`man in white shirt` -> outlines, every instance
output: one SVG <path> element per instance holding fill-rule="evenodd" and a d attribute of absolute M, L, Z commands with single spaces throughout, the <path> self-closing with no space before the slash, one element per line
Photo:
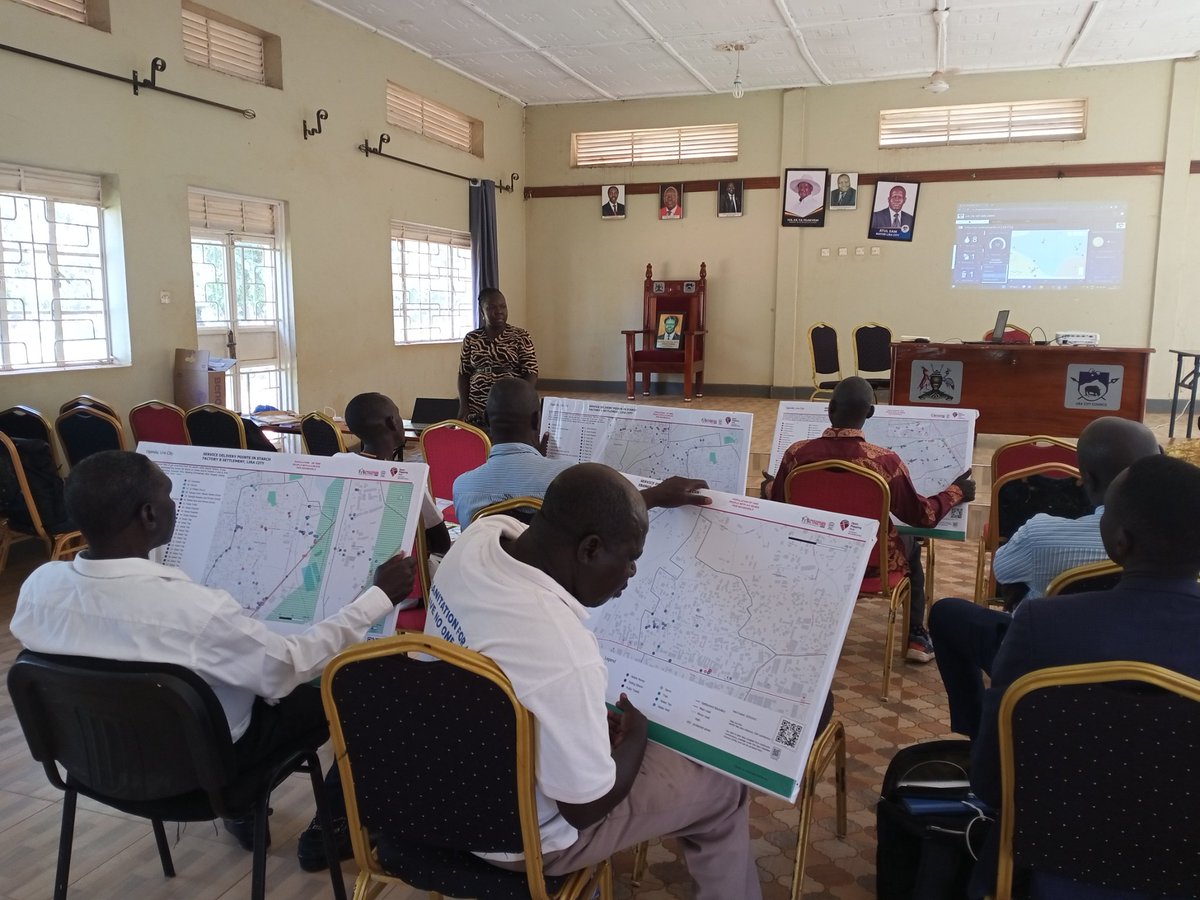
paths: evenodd
<path fill-rule="evenodd" d="M 537 731 L 537 803 L 546 873 L 557 876 L 600 861 L 617 851 L 656 836 L 679 836 L 698 900 L 756 900 L 762 895 L 749 841 L 747 787 L 656 744 L 647 744 L 647 719 L 622 695 L 619 715 L 606 712 L 607 670 L 594 635 L 584 625 L 591 609 L 620 594 L 636 570 L 648 527 L 647 507 L 708 502 L 693 491 L 703 483 L 674 478 L 640 495 L 626 479 L 608 467 L 588 462 L 565 470 L 548 488 L 543 507 L 528 527 L 505 515 L 482 519 L 465 531 L 435 577 L 426 633 L 466 646 L 493 659 L 510 680 L 519 699 L 534 715 Z M 520 869 L 518 859 L 486 855 L 493 864 Z"/>
<path fill-rule="evenodd" d="M 298 737 L 326 727 L 318 688 L 308 684 L 339 651 L 364 639 L 368 629 L 411 591 L 415 567 L 413 559 L 397 556 L 378 566 L 371 586 L 343 609 L 299 634 L 282 636 L 244 613 L 240 604 L 227 592 L 196 583 L 180 569 L 151 562 L 150 552 L 170 541 L 175 525 L 175 502 L 170 498 L 171 481 L 150 459 L 129 451 L 107 451 L 91 455 L 73 467 L 65 483 L 66 508 L 90 545 L 73 562 L 47 562 L 32 573 L 22 585 L 9 631 L 27 648 L 36 652 L 185 665 L 211 685 L 225 712 L 239 765 L 248 767 Z M 252 827 L 247 820 L 229 820 L 225 825 L 248 851 L 252 848 Z M 339 783 L 326 779 L 331 798 L 341 804 Z"/>

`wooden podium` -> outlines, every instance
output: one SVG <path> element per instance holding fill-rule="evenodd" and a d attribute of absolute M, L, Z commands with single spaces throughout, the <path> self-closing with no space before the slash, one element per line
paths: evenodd
<path fill-rule="evenodd" d="M 892 343 L 891 398 L 892 404 L 971 408 L 979 410 L 976 432 L 1025 435 L 1077 436 L 1090 421 L 1103 416 L 1116 416 L 1142 422 L 1144 418 L 1150 349 L 1073 346 L 1040 346 L 1029 344 L 942 343 Z"/>
<path fill-rule="evenodd" d="M 626 342 L 627 384 L 627 399 L 634 399 L 635 374 L 641 373 L 643 395 L 649 395 L 651 373 L 682 373 L 684 401 L 691 401 L 694 396 L 703 396 L 706 281 L 706 264 L 702 261 L 698 278 L 694 280 L 654 280 L 651 265 L 646 264 L 643 303 L 643 321 L 641 329 L 622 330 Z M 679 340 L 682 346 L 675 349 L 660 349 L 656 347 L 661 317 L 676 316 L 682 323 Z M 641 349 L 636 348 L 636 340 L 641 335 Z"/>

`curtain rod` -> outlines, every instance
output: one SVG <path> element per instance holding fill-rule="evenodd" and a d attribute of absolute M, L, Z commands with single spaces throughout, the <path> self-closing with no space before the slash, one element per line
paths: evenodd
<path fill-rule="evenodd" d="M 154 57 L 151 62 L 151 75 L 149 79 L 139 79 L 138 70 L 133 70 L 131 76 L 118 75 L 5 44 L 0 44 L 0 49 L 20 55 L 116 81 L 131 84 L 134 95 L 138 95 L 142 88 L 149 89 L 237 113 L 248 119 L 256 118 L 255 110 L 235 107 L 163 87 L 156 84 L 156 75 L 166 69 L 166 61 L 160 57 Z"/>
<path fill-rule="evenodd" d="M 371 147 L 367 138 L 356 149 L 369 158 L 374 155 L 462 180 L 475 184 L 481 179 L 463 175 L 383 152 L 382 146 L 390 142 L 390 135 L 386 133 L 381 133 L 377 147 Z M 495 183 L 495 187 L 498 192 L 513 192 L 515 183 L 519 180 L 519 174 L 512 172 L 507 186 L 501 176 Z"/>

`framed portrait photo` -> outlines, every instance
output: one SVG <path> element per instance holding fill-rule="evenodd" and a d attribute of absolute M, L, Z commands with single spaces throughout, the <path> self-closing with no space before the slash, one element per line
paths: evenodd
<path fill-rule="evenodd" d="M 782 225 L 798 227 L 823 227 L 825 222 L 826 196 L 829 173 L 829 169 L 786 169 L 783 184 L 783 198 Z"/>
<path fill-rule="evenodd" d="M 876 182 L 871 218 L 867 235 L 869 239 L 911 242 L 915 228 L 915 219 L 920 183 L 880 180 Z"/>
<path fill-rule="evenodd" d="M 718 194 L 717 213 L 718 217 L 739 217 L 743 215 L 744 180 L 740 179 L 719 180 L 717 194 Z"/>
<path fill-rule="evenodd" d="M 674 220 L 683 218 L 683 194 L 682 183 L 670 183 L 666 184 L 660 184 L 659 189 L 660 204 L 659 215 L 659 220 Z"/>
<path fill-rule="evenodd" d="M 853 210 L 857 208 L 858 179 L 858 172 L 841 172 L 837 170 L 833 170 L 829 188 L 829 207 L 830 211 Z"/>
<path fill-rule="evenodd" d="M 625 195 L 625 184 L 601 185 L 601 218 L 617 220 L 626 218 Z"/>
<path fill-rule="evenodd" d="M 658 316 L 657 334 L 655 344 L 656 349 L 676 350 L 681 348 L 681 333 L 684 326 L 685 313 L 663 313 Z"/>

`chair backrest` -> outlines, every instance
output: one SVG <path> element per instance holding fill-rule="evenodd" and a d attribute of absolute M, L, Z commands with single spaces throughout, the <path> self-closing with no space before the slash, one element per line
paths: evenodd
<path fill-rule="evenodd" d="M 1062 518 L 1074 519 L 1092 513 L 1094 509 L 1082 485 L 1079 472 L 1074 466 L 1056 462 L 1048 462 L 1008 472 L 993 483 L 988 528 L 989 549 L 995 549 L 999 542 L 1006 540 L 1034 515 L 1044 513 Z"/>
<path fill-rule="evenodd" d="M 10 438 L 0 431 L 0 518 L 6 518 L 17 530 L 46 539 L 49 535 L 66 533 L 75 530 L 68 519 L 63 494 L 63 481 L 58 473 L 46 441 L 29 438 Z"/>
<path fill-rule="evenodd" d="M 35 409 L 22 404 L 0 411 L 0 432 L 11 438 L 25 438 L 44 441 L 47 445 L 57 468 L 59 462 L 50 423 Z"/>
<path fill-rule="evenodd" d="M 837 332 L 830 324 L 819 322 L 810 327 L 808 334 L 814 386 L 818 388 L 820 381 L 841 380 L 841 376 L 838 348 Z"/>
<path fill-rule="evenodd" d="M 478 509 L 471 518 L 472 522 L 486 516 L 504 514 L 527 524 L 531 521 L 535 513 L 542 508 L 543 498 L 528 496 L 519 496 L 500 501 Z"/>
<path fill-rule="evenodd" d="M 176 405 L 163 401 L 153 400 L 134 406 L 129 412 L 129 422 L 135 446 L 142 441 L 185 445 L 190 444 L 184 410 Z"/>
<path fill-rule="evenodd" d="M 855 367 L 857 373 L 891 371 L 891 347 L 892 333 L 888 327 L 878 323 L 872 322 L 856 327 L 853 334 L 854 339 Z"/>
<path fill-rule="evenodd" d="M 877 565 L 883 584 L 887 585 L 888 561 L 888 541 L 890 517 L 890 491 L 887 481 L 876 472 L 841 460 L 825 460 L 795 467 L 788 475 L 784 486 L 785 502 L 822 510 L 876 520 L 880 525 L 870 559 Z"/>
<path fill-rule="evenodd" d="M 1049 436 L 1037 435 L 1007 443 L 996 449 L 993 454 L 991 464 L 991 476 L 993 484 L 1007 473 L 1043 463 L 1061 463 L 1078 468 L 1077 448 L 1074 444 Z"/>
<path fill-rule="evenodd" d="M 1050 581 L 1044 596 L 1054 596 L 1074 594 L 1083 592 L 1108 590 L 1116 586 L 1123 572 L 1123 567 L 1113 562 L 1107 560 L 1078 566 L 1066 570 Z"/>
<path fill-rule="evenodd" d="M 323 413 L 314 411 L 303 416 L 301 420 L 301 432 L 306 454 L 314 455 L 331 456 L 341 452 L 346 452 L 346 445 L 340 430 L 334 421 Z"/>
<path fill-rule="evenodd" d="M 193 445 L 234 449 L 247 449 L 245 426 L 240 416 L 231 410 L 212 404 L 204 404 L 186 411 L 185 421 L 190 441 Z"/>
<path fill-rule="evenodd" d="M 56 764 L 64 768 L 71 786 L 94 798 L 134 803 L 174 797 L 200 790 L 208 792 L 219 816 L 221 803 L 214 795 L 234 778 L 236 768 L 227 720 L 211 688 L 196 674 L 180 666 L 41 654 L 23 650 L 8 673 L 8 690 L 33 757 L 43 765 L 50 781 L 62 789 Z"/>
<path fill-rule="evenodd" d="M 530 887 L 541 882 L 541 850 L 534 792 L 535 747 L 533 718 L 519 702 L 506 676 L 491 660 L 472 651 L 422 634 L 406 634 L 359 645 L 342 652 L 327 667 L 322 678 L 322 694 L 346 800 L 357 862 L 380 866 L 366 850 L 366 832 L 380 833 L 380 846 L 406 845 L 439 850 L 525 853 Z M 435 661 L 413 658 L 409 653 L 421 653 Z M 437 760 L 432 767 L 419 762 Z"/>
<path fill-rule="evenodd" d="M 114 407 L 89 394 L 81 394 L 67 401 L 60 406 L 59 413 L 64 413 L 76 407 L 86 407 L 101 411 L 114 418 L 119 419 Z"/>
<path fill-rule="evenodd" d="M 459 475 L 483 465 L 487 460 L 491 447 L 490 439 L 482 430 L 459 420 L 447 420 L 430 426 L 422 431 L 419 438 L 420 450 L 430 472 L 431 489 L 435 498 L 453 499 L 453 482 Z M 457 522 L 452 511 L 448 510 L 447 518 Z"/>
<path fill-rule="evenodd" d="M 1011 324 L 1005 326 L 1001 343 L 1026 344 L 1031 344 L 1031 339 L 1030 332 Z M 983 341 L 992 341 L 995 329 L 989 329 L 983 336 Z"/>
<path fill-rule="evenodd" d="M 69 464 L 74 467 L 84 458 L 100 451 L 125 449 L 123 427 L 118 419 L 97 407 L 85 406 L 74 406 L 59 415 L 55 421 L 55 432 Z"/>
<path fill-rule="evenodd" d="M 1025 675 L 1008 688 L 1000 706 L 999 731 L 1002 792 L 997 900 L 1010 897 L 1013 865 L 1062 876 L 1086 885 L 1101 885 L 1146 896 L 1200 896 L 1200 868 L 1195 857 L 1200 841 L 1200 780 L 1195 777 L 1196 760 L 1200 757 L 1200 682 L 1164 668 L 1139 662 L 1103 662 L 1045 669 Z"/>

